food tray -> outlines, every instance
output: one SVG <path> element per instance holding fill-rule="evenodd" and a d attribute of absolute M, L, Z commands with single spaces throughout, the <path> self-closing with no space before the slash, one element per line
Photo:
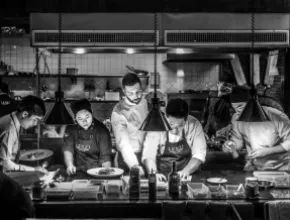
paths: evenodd
<path fill-rule="evenodd" d="M 243 185 L 242 184 L 240 185 L 226 185 L 226 195 L 228 199 L 238 199 L 245 198 L 245 189 Z"/>
<path fill-rule="evenodd" d="M 199 199 L 204 198 L 208 198 L 210 194 L 209 189 L 205 184 L 201 183 L 188 183 L 187 186 L 188 189 L 187 194 L 189 198 L 194 198 Z"/>
<path fill-rule="evenodd" d="M 210 194 L 211 199 L 224 199 L 228 196 L 227 195 L 225 188 L 223 186 L 219 185 L 220 186 L 208 186 Z"/>

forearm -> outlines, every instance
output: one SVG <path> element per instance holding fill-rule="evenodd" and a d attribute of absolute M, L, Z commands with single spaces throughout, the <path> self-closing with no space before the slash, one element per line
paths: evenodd
<path fill-rule="evenodd" d="M 64 151 L 64 159 L 66 167 L 69 167 L 74 165 L 73 154 L 72 152 L 68 151 Z"/>
<path fill-rule="evenodd" d="M 190 173 L 194 173 L 198 168 L 201 164 L 202 163 L 199 159 L 195 158 L 191 158 L 191 159 L 187 165 L 185 166 L 184 170 L 190 171 L 188 172 Z"/>
<path fill-rule="evenodd" d="M 7 171 L 35 171 L 35 168 L 34 167 L 18 164 L 10 160 L 6 160 L 4 161 L 3 162 L 3 168 Z"/>
<path fill-rule="evenodd" d="M 151 170 L 156 171 L 157 171 L 157 169 L 156 162 L 152 159 L 145 159 L 144 162 L 144 164 L 148 173 L 151 173 Z"/>
<path fill-rule="evenodd" d="M 269 149 L 269 154 L 273 154 L 286 152 L 286 150 L 283 146 L 282 148 L 282 145 L 276 145 L 278 146 L 274 146 L 270 148 Z"/>

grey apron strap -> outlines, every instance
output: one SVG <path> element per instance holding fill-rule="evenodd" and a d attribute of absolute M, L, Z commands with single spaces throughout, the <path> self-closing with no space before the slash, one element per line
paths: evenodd
<path fill-rule="evenodd" d="M 21 150 L 21 145 L 18 131 L 17 130 L 16 124 L 14 120 L 12 115 L 10 113 L 10 116 L 14 125 L 16 131 L 18 142 L 18 147 L 19 145 L 18 149 L 15 159 L 15 163 L 19 163 L 20 156 Z"/>

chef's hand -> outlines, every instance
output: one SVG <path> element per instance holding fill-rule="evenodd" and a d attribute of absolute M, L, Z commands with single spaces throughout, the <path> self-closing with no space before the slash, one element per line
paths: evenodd
<path fill-rule="evenodd" d="M 38 167 L 35 167 L 35 171 L 45 174 L 49 173 L 48 172 L 46 169 L 40 166 L 36 166 Z"/>
<path fill-rule="evenodd" d="M 190 175 L 190 172 L 188 170 L 184 169 L 178 172 L 178 173 L 180 176 L 181 180 L 184 179 L 186 180 Z"/>
<path fill-rule="evenodd" d="M 160 173 L 157 173 L 156 176 L 157 181 L 162 182 L 167 182 L 167 180 L 166 176 Z"/>
<path fill-rule="evenodd" d="M 251 159 L 259 158 L 264 157 L 270 154 L 271 154 L 271 149 L 269 148 L 261 148 L 259 149 L 253 150 L 249 153 L 248 158 Z"/>
<path fill-rule="evenodd" d="M 72 175 L 76 174 L 76 167 L 74 165 L 70 165 L 72 166 L 67 167 L 66 171 L 69 176 Z"/>
<path fill-rule="evenodd" d="M 139 170 L 139 174 L 141 177 L 145 176 L 145 173 L 143 168 L 141 167 L 143 166 L 137 165 L 136 165 L 131 168 L 138 168 Z"/>
<path fill-rule="evenodd" d="M 228 140 L 228 141 L 225 142 L 222 147 L 222 150 L 227 153 L 232 153 L 233 151 L 234 149 L 235 151 L 235 146 L 234 142 Z"/>

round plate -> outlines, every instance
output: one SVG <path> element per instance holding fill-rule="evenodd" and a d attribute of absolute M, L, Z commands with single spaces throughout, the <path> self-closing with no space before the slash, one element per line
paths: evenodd
<path fill-rule="evenodd" d="M 223 184 L 228 182 L 225 178 L 215 177 L 211 178 L 208 178 L 207 181 L 208 183 L 217 184 Z"/>
<path fill-rule="evenodd" d="M 44 159 L 49 157 L 53 155 L 53 152 L 51 150 L 43 149 L 36 149 L 32 150 L 28 150 L 21 153 L 20 158 L 21 161 L 36 161 Z"/>
<path fill-rule="evenodd" d="M 99 178 L 107 178 L 120 177 L 124 172 L 124 170 L 119 168 L 114 168 L 112 167 L 107 169 L 113 170 L 108 174 L 99 174 L 101 170 L 106 170 L 107 168 L 100 167 L 98 168 L 94 168 L 87 170 L 87 173 L 92 176 Z"/>

